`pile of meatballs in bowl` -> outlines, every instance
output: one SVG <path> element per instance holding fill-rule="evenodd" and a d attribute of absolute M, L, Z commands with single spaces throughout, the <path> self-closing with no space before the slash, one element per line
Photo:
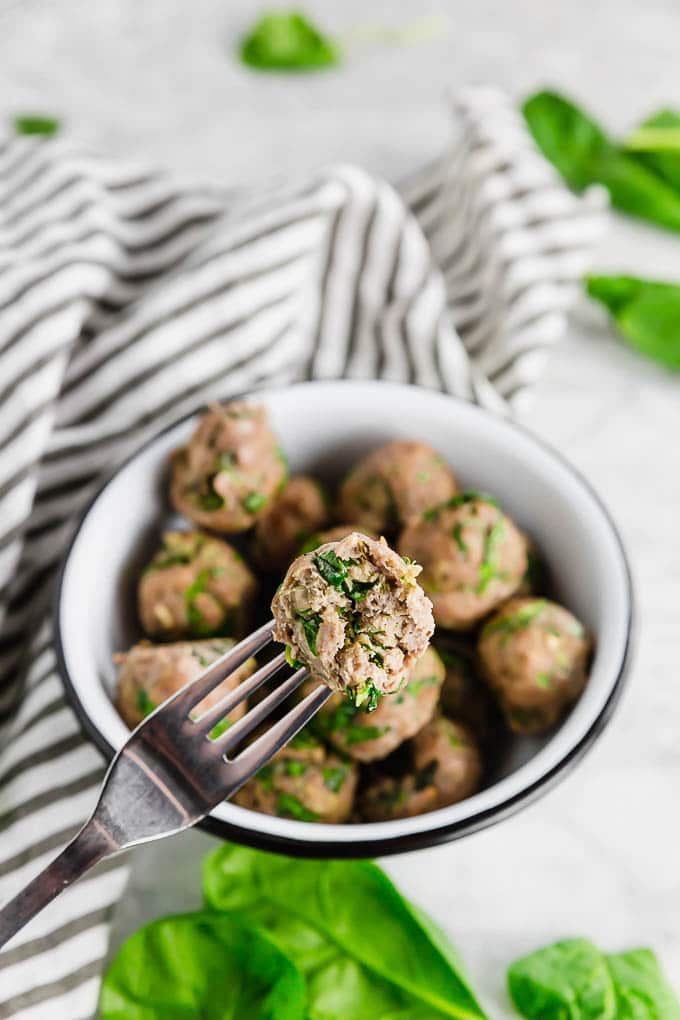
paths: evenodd
<path fill-rule="evenodd" d="M 477 792 L 493 768 L 494 753 L 510 733 L 537 734 L 553 727 L 586 686 L 592 638 L 571 610 L 548 597 L 542 583 L 541 552 L 505 511 L 494 494 L 461 488 L 454 469 L 430 444 L 414 438 L 385 443 L 363 455 L 333 489 L 312 474 L 289 474 L 286 454 L 271 427 L 265 407 L 251 400 L 212 405 L 199 419 L 186 444 L 172 453 L 169 486 L 170 502 L 186 523 L 157 537 L 159 546 L 140 572 L 135 596 L 144 639 L 114 656 L 118 670 L 116 706 L 130 728 L 175 691 L 196 676 L 261 621 L 270 601 L 276 621 L 275 638 L 285 644 L 290 663 L 311 669 L 303 693 L 324 682 L 335 690 L 315 719 L 235 795 L 235 803 L 263 813 L 316 823 L 373 822 L 409 817 L 452 805 Z M 212 693 L 198 714 L 220 699 L 257 667 L 253 658 Z M 246 710 L 242 705 L 217 728 L 222 731 Z"/>
<path fill-rule="evenodd" d="M 355 382 L 301 384 L 221 403 L 170 426 L 131 456 L 101 489 L 80 522 L 62 570 L 56 618 L 60 666 L 71 698 L 87 731 L 109 756 L 124 743 L 130 728 L 254 629 L 275 616 L 275 643 L 240 668 L 195 711 L 199 715 L 283 649 L 292 669 L 305 665 L 311 674 L 293 697 L 304 697 L 321 682 L 333 692 L 311 723 L 229 801 L 217 806 L 205 824 L 219 834 L 274 849 L 321 855 L 390 853 L 458 836 L 502 817 L 541 791 L 588 747 L 608 717 L 621 686 L 630 629 L 630 592 L 625 557 L 610 519 L 593 493 L 565 463 L 526 433 L 475 406 L 414 387 Z M 242 704 L 209 735 L 215 740 L 245 711 Z"/>

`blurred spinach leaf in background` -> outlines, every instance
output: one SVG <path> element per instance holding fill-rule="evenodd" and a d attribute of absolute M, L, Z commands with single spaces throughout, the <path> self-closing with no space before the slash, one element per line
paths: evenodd
<path fill-rule="evenodd" d="M 16 115 L 13 121 L 14 129 L 17 134 L 28 135 L 40 135 L 51 136 L 56 134 L 60 127 L 60 123 L 56 118 L 38 115 Z"/>
<path fill-rule="evenodd" d="M 625 275 L 614 276 L 588 275 L 585 281 L 588 294 L 600 302 L 608 309 L 622 336 L 630 346 L 672 370 L 680 371 L 680 284 L 651 281 Z"/>
<path fill-rule="evenodd" d="M 638 160 L 665 180 L 680 193 L 680 114 L 672 110 L 662 110 L 646 119 L 640 126 L 626 141 L 626 146 L 630 152 L 634 152 Z"/>
<path fill-rule="evenodd" d="M 574 190 L 580 191 L 592 184 L 600 184 L 607 188 L 613 205 L 625 212 L 673 230 L 680 231 L 680 192 L 635 154 L 608 137 L 601 126 L 570 100 L 552 91 L 541 91 L 528 98 L 523 105 L 524 117 L 538 146 Z"/>
<path fill-rule="evenodd" d="M 303 13 L 294 11 L 272 11 L 263 15 L 240 43 L 240 56 L 243 63 L 258 70 L 271 71 L 307 71 L 330 67 L 340 63 L 340 52 L 335 43 L 312 24 Z"/>

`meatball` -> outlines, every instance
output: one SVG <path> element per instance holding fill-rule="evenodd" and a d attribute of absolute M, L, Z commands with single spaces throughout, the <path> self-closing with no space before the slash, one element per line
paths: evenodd
<path fill-rule="evenodd" d="M 403 560 L 383 540 L 377 541 L 355 532 L 339 542 L 327 544 L 295 559 L 271 603 L 275 621 L 273 638 L 287 645 L 289 657 L 304 664 L 333 690 L 346 691 L 357 707 L 376 708 L 381 694 L 396 692 L 406 681 L 410 670 L 426 649 L 434 628 L 430 602 L 415 580 L 421 568 Z"/>
<path fill-rule="evenodd" d="M 317 744 L 317 750 L 286 747 L 238 791 L 233 799 L 238 805 L 267 814 L 311 822 L 340 823 L 347 820 L 352 810 L 358 775 L 357 766 L 331 753 L 327 753 Z"/>
<path fill-rule="evenodd" d="M 313 532 L 324 525 L 328 518 L 328 505 L 326 495 L 320 483 L 311 477 L 297 476 L 291 479 L 279 495 L 274 498 L 270 504 L 257 519 L 254 538 L 255 554 L 259 563 L 268 570 L 276 570 L 287 566 L 299 550 L 301 543 Z"/>
<path fill-rule="evenodd" d="M 518 733 L 540 733 L 555 724 L 567 706 L 577 699 L 587 682 L 587 668 L 591 644 L 583 626 L 568 610 L 546 599 L 514 598 L 505 604 L 483 627 L 478 644 L 478 655 L 483 677 L 495 693 L 509 726 Z"/>
<path fill-rule="evenodd" d="M 320 532 L 313 533 L 306 538 L 299 551 L 301 553 L 305 553 L 314 551 L 322 545 L 332 542 L 340 541 L 345 538 L 355 530 L 355 526 L 350 524 L 339 524 L 328 528 Z M 379 537 L 375 532 L 365 529 L 361 532 L 371 538 L 377 539 Z"/>
<path fill-rule="evenodd" d="M 382 698 L 376 710 L 370 713 L 358 709 L 340 694 L 333 695 L 315 718 L 316 725 L 325 738 L 346 755 L 361 762 L 375 761 L 384 758 L 423 727 L 434 715 L 445 673 L 444 664 L 433 648 L 428 648 L 411 670 L 406 686 L 396 694 Z M 311 677 L 306 686 L 314 686 L 318 681 Z"/>
<path fill-rule="evenodd" d="M 341 486 L 339 495 L 341 515 L 360 528 L 380 533 L 393 531 L 435 504 L 443 502 L 458 492 L 453 473 L 435 450 L 425 443 L 414 441 L 394 441 L 378 448 L 361 460 L 348 474 Z"/>
<path fill-rule="evenodd" d="M 228 543 L 197 531 L 185 532 L 167 532 L 163 537 L 163 546 L 144 571 L 138 587 L 138 607 L 142 626 L 148 636 L 161 639 L 218 635 L 240 637 L 246 632 L 257 587 L 254 576 L 237 551 Z"/>
<path fill-rule="evenodd" d="M 180 642 L 163 645 L 141 642 L 126 652 L 115 654 L 114 661 L 119 667 L 116 701 L 116 707 L 127 725 L 133 728 L 147 715 L 187 683 L 197 678 L 204 670 L 233 646 L 234 642 L 228 639 L 215 639 L 210 641 Z M 252 674 L 256 666 L 255 659 L 251 658 L 231 674 L 198 705 L 192 714 L 198 717 L 237 687 L 240 682 Z M 211 735 L 216 736 L 225 729 L 227 722 L 234 722 L 245 713 L 245 703 L 240 703 L 225 720 L 217 724 Z"/>
<path fill-rule="evenodd" d="M 171 500 L 176 509 L 198 524 L 219 532 L 238 533 L 250 528 L 285 482 L 287 471 L 285 459 L 269 426 L 265 407 L 241 401 L 215 405 L 201 418 L 187 445 L 172 454 Z"/>
<path fill-rule="evenodd" d="M 512 594 L 520 584 L 527 568 L 526 544 L 524 538 L 512 521 L 501 510 L 495 500 L 482 494 L 469 492 L 458 496 L 414 519 L 406 526 L 398 541 L 398 550 L 423 565 L 421 584 L 432 600 L 435 619 L 439 626 L 456 630 L 469 629 Z"/>
<path fill-rule="evenodd" d="M 415 816 L 459 802 L 474 793 L 479 788 L 482 772 L 481 757 L 473 736 L 463 725 L 438 716 L 420 730 L 412 741 L 413 771 L 402 777 L 383 776 L 364 790 L 360 806 L 362 816 L 368 821 L 381 821 Z"/>
<path fill-rule="evenodd" d="M 490 745 L 492 741 L 497 742 L 499 727 L 502 723 L 498 709 L 487 687 L 478 677 L 475 667 L 473 650 L 454 645 L 449 641 L 437 643 L 437 650 L 445 666 L 446 673 L 440 696 L 440 706 L 444 715 L 465 725 L 472 731 L 483 746 Z"/>

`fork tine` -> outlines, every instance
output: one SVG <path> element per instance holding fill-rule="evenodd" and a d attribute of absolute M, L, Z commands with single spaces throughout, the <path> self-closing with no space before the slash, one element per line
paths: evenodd
<path fill-rule="evenodd" d="M 322 684 L 307 696 L 231 762 L 228 766 L 238 773 L 239 786 L 264 765 L 290 740 L 303 728 L 331 696 L 333 691 Z"/>
<path fill-rule="evenodd" d="M 305 680 L 309 673 L 307 669 L 303 667 L 278 686 L 260 702 L 250 710 L 221 736 L 216 740 L 220 749 L 226 753 L 238 745 L 241 740 L 256 727 Z"/>
<path fill-rule="evenodd" d="M 240 642 L 209 666 L 195 681 L 191 681 L 172 698 L 173 708 L 179 712 L 188 715 L 191 709 L 201 702 L 213 689 L 247 660 L 263 648 L 271 641 L 275 621 L 271 620 Z M 246 696 L 245 690 L 233 703 L 236 704 Z M 239 685 L 238 692 L 242 690 L 243 685 Z"/>
<path fill-rule="evenodd" d="M 261 667 L 222 699 L 199 716 L 191 720 L 196 728 L 191 732 L 197 734 L 210 732 L 215 725 L 228 715 L 239 704 L 253 693 L 286 664 L 285 653 L 281 653 Z"/>

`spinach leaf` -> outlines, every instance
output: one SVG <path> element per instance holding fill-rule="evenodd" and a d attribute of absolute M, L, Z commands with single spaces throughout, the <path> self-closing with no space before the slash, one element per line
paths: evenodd
<path fill-rule="evenodd" d="M 563 941 L 539 950 L 516 962 L 508 970 L 508 983 L 510 995 L 518 1013 L 530 1020 L 616 1020 L 616 1000 L 613 982 L 604 956 L 595 945 L 584 939 L 573 939 Z"/>
<path fill-rule="evenodd" d="M 204 870 L 204 891 L 208 905 L 217 910 L 247 911 L 250 918 L 263 925 L 276 944 L 294 961 L 307 980 L 308 1020 L 374 1020 L 378 1017 L 401 1017 L 405 1020 L 434 1020 L 441 1016 L 472 1020 L 485 1017 L 460 969 L 459 963 L 444 937 L 407 902 L 378 867 L 367 861 L 330 861 L 294 860 L 227 844 L 207 857 Z"/>
<path fill-rule="evenodd" d="M 339 50 L 329 38 L 325 36 L 300 12 L 271 12 L 264 15 L 241 42 L 240 55 L 242 62 L 258 70 L 271 71 L 306 71 L 337 65 L 340 60 Z"/>
<path fill-rule="evenodd" d="M 232 1017 L 246 1017 L 250 1020 L 305 1020 L 305 985 L 299 971 L 267 935 L 240 918 L 211 912 L 168 916 L 141 929 L 124 943 L 104 979 L 100 1002 L 101 1020 L 175 1020 L 199 1016 L 204 1020 L 225 1020 Z"/>
<path fill-rule="evenodd" d="M 508 970 L 508 984 L 511 997 L 518 1011 L 529 1020 L 680 1020 L 680 1003 L 667 982 L 653 953 L 645 948 L 608 956 L 586 939 L 572 939 L 559 942 L 539 950 L 516 962 Z"/>
<path fill-rule="evenodd" d="M 144 688 L 138 688 L 135 698 L 136 706 L 141 715 L 145 717 L 155 710 L 157 706 L 152 700 L 147 692 Z"/>
<path fill-rule="evenodd" d="M 634 154 L 638 161 L 661 177 L 677 191 L 680 192 L 680 113 L 670 110 L 661 110 L 646 119 L 626 142 L 627 149 Z"/>
<path fill-rule="evenodd" d="M 622 336 L 628 345 L 672 370 L 680 371 L 680 284 L 644 280 L 629 276 L 591 276 L 586 277 L 586 287 L 589 295 L 604 304 L 611 314 Z"/>
<path fill-rule="evenodd" d="M 348 580 L 348 566 L 351 565 L 351 561 L 346 561 L 339 558 L 334 550 L 330 549 L 318 554 L 314 556 L 314 563 L 319 573 L 326 582 L 340 592 L 345 593 Z"/>
<path fill-rule="evenodd" d="M 17 134 L 26 135 L 34 135 L 53 136 L 59 131 L 60 123 L 56 118 L 39 115 L 17 115 L 14 119 L 14 129 Z"/>
<path fill-rule="evenodd" d="M 538 146 L 573 189 L 581 191 L 589 185 L 599 183 L 607 188 L 613 205 L 625 212 L 680 232 L 680 194 L 616 142 L 610 139 L 600 126 L 568 99 L 550 91 L 543 91 L 531 96 L 523 105 L 524 116 Z"/>
<path fill-rule="evenodd" d="M 301 619 L 306 641 L 311 653 L 317 655 L 317 644 L 318 634 L 322 620 L 321 614 L 310 610 L 306 610 L 297 612 L 298 617 Z"/>

